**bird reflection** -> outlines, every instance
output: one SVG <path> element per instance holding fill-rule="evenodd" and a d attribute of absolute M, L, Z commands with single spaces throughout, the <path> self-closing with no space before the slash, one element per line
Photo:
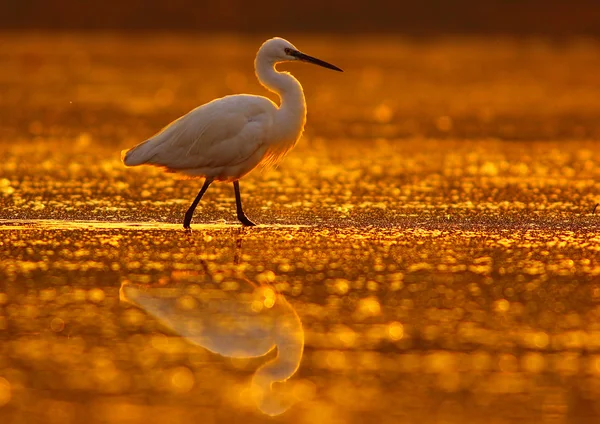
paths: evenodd
<path fill-rule="evenodd" d="M 262 356 L 277 348 L 277 356 L 260 367 L 255 373 L 251 382 L 251 391 L 253 399 L 262 412 L 272 416 L 282 414 L 297 401 L 290 390 L 275 390 L 274 383 L 287 381 L 299 369 L 304 347 L 304 332 L 299 317 L 294 309 L 283 296 L 268 285 L 257 286 L 246 280 L 234 279 L 242 289 L 233 291 L 182 285 L 166 287 L 150 287 L 124 283 L 120 290 L 120 300 L 132 303 L 155 317 L 178 334 L 214 353 L 233 358 L 249 358 Z"/>

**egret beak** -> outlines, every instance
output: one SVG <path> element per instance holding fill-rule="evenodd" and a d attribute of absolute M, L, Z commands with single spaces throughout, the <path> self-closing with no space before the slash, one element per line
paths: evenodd
<path fill-rule="evenodd" d="M 336 71 L 343 72 L 343 70 L 333 65 L 321 60 L 305 54 L 299 51 L 293 50 L 290 55 L 297 58 L 298 60 L 317 65 Z"/>

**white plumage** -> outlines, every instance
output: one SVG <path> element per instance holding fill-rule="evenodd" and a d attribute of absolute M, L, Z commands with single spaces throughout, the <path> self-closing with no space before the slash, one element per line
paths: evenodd
<path fill-rule="evenodd" d="M 279 95 L 281 102 L 280 107 L 265 97 L 245 94 L 229 96 L 214 100 L 193 110 L 170 124 L 155 136 L 122 153 L 122 159 L 125 166 L 152 165 L 161 167 L 170 172 L 177 172 L 193 177 L 205 177 L 205 183 L 186 214 L 183 227 L 189 228 L 194 210 L 209 185 L 214 181 L 234 182 L 238 219 L 246 226 L 254 225 L 244 214 L 241 204 L 238 180 L 259 165 L 276 164 L 293 147 L 302 134 L 306 120 L 306 106 L 302 86 L 291 74 L 277 71 L 274 64 L 286 61 L 300 60 L 340 71 L 337 67 L 302 53 L 286 40 L 279 38 L 274 38 L 265 42 L 258 51 L 255 62 L 256 76 L 263 86 Z"/>
<path fill-rule="evenodd" d="M 192 176 L 210 177 L 220 181 L 231 181 L 240 177 L 256 166 L 267 152 L 270 140 L 274 114 L 277 108 L 270 100 L 259 96 L 229 96 L 215 100 L 197 108 L 175 121 L 155 136 L 128 151 L 124 159 L 125 166 L 148 164 L 163 167 L 170 171 L 183 173 Z"/>

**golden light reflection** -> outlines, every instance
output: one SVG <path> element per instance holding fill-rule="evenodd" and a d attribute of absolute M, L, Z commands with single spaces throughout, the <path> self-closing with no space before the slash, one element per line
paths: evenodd
<path fill-rule="evenodd" d="M 195 383 L 195 379 L 194 375 L 190 369 L 186 367 L 179 367 L 173 370 L 172 369 L 170 380 L 172 388 L 177 392 L 184 393 L 189 392 L 193 388 Z"/>
<path fill-rule="evenodd" d="M 401 323 L 397 322 L 393 322 L 389 324 L 388 329 L 388 333 L 391 340 L 396 341 L 402 339 L 404 336 L 404 327 Z"/>
<path fill-rule="evenodd" d="M 50 324 L 50 328 L 55 332 L 60 332 L 64 330 L 65 324 L 64 320 L 60 318 L 56 317 L 54 318 L 53 318 Z"/>
<path fill-rule="evenodd" d="M 388 106 L 384 104 L 380 104 L 382 105 L 377 106 L 374 111 L 373 114 L 376 121 L 380 123 L 388 123 L 392 120 L 393 113 L 392 109 Z"/>
<path fill-rule="evenodd" d="M 363 320 L 367 318 L 376 316 L 381 313 L 381 305 L 376 297 L 366 297 L 368 298 L 361 299 L 358 304 L 356 309 L 355 314 L 358 320 Z"/>
<path fill-rule="evenodd" d="M 539 353 L 535 352 L 525 354 L 522 358 L 521 363 L 522 363 L 522 367 L 525 371 L 533 373 L 539 373 L 543 371 L 546 366 L 546 362 L 544 356 Z"/>
<path fill-rule="evenodd" d="M 494 306 L 495 310 L 502 313 L 508 311 L 510 307 L 510 302 L 505 299 L 501 299 L 497 301 L 496 301 Z"/>
<path fill-rule="evenodd" d="M 447 116 L 440 116 L 436 121 L 436 125 L 439 130 L 443 132 L 447 132 L 451 130 L 453 126 L 453 122 L 451 117 Z"/>
<path fill-rule="evenodd" d="M 325 358 L 325 362 L 328 367 L 332 369 L 345 369 L 348 365 L 346 359 L 346 353 L 342 351 L 331 351 L 326 354 Z"/>
<path fill-rule="evenodd" d="M 103 290 L 98 288 L 94 288 L 96 289 L 91 289 L 88 293 L 88 297 L 91 302 L 97 303 L 102 302 L 105 298 L 105 294 Z"/>
<path fill-rule="evenodd" d="M 0 63 L 2 125 L 0 131 L 0 394 L 8 404 L 0 412 L 0 421 L 15 411 L 30 411 L 34 421 L 70 423 L 85 415 L 107 422 L 146 422 L 241 421 L 256 409 L 257 391 L 240 379 L 275 357 L 224 359 L 166 330 L 142 308 L 116 308 L 116 288 L 124 279 L 143 292 L 143 284 L 165 288 L 161 295 L 178 315 L 190 314 L 207 304 L 222 305 L 225 298 L 251 292 L 245 282 L 216 273 L 212 286 L 198 283 L 199 257 L 255 276 L 256 283 L 272 285 L 274 293 L 247 299 L 247 313 L 268 318 L 279 306 L 279 292 L 293 295 L 309 348 L 301 355 L 306 367 L 272 391 L 302 402 L 281 419 L 301 423 L 349 423 L 366 418 L 393 422 L 552 422 L 593 422 L 600 413 L 600 283 L 600 210 L 592 208 L 600 201 L 600 140 L 599 49 L 598 41 L 453 40 L 418 42 L 378 38 L 306 42 L 317 50 L 350 51 L 359 67 L 339 79 L 308 70 L 302 77 L 310 112 L 305 136 L 279 169 L 247 175 L 242 195 L 248 211 L 261 216 L 262 225 L 249 231 L 236 228 L 231 187 L 215 186 L 199 215 L 195 233 L 181 234 L 179 218 L 198 189 L 196 181 L 177 181 L 152 170 L 125 173 L 114 153 L 145 138 L 155 127 L 204 101 L 233 92 L 262 91 L 232 60 L 247 64 L 255 43 L 198 37 L 151 38 L 64 36 L 57 37 L 4 35 Z M 207 320 L 187 319 L 186 334 L 201 334 Z M 176 283 L 188 288 L 178 296 L 165 290 Z M 204 61 L 207 52 L 228 52 L 212 61 Z M 40 62 L 33 72 L 28 62 Z"/>
<path fill-rule="evenodd" d="M 514 372 L 518 371 L 519 367 L 518 360 L 514 355 L 508 354 L 501 354 L 498 359 L 498 367 L 500 371 L 505 372 Z"/>
<path fill-rule="evenodd" d="M 538 348 L 543 349 L 547 347 L 549 343 L 549 337 L 547 333 L 543 332 L 537 332 L 531 337 L 533 344 Z"/>
<path fill-rule="evenodd" d="M 309 389 L 299 389 L 292 385 L 285 387 L 279 384 L 289 379 L 299 367 L 304 349 L 304 333 L 299 317 L 285 297 L 267 285 L 256 286 L 243 279 L 235 280 L 240 290 L 232 290 L 231 278 L 224 278 L 220 284 L 230 289 L 226 291 L 181 283 L 173 286 L 146 287 L 125 283 L 121 286 L 120 295 L 121 301 L 134 304 L 160 320 L 163 324 L 190 341 L 215 353 L 232 358 L 236 367 L 246 368 L 249 358 L 260 357 L 277 348 L 277 356 L 257 369 L 254 375 L 248 392 L 261 411 L 268 415 L 281 415 L 299 400 L 295 392 L 310 393 Z M 183 393 L 194 389 L 195 379 L 193 372 L 184 366 L 171 371 L 169 380 L 173 390 Z M 181 350 L 184 346 L 176 347 L 178 343 L 164 335 L 154 335 L 151 346 L 163 352 Z M 272 281 L 273 275 L 263 274 L 263 280 Z"/>
<path fill-rule="evenodd" d="M 338 325 L 333 330 L 330 337 L 338 341 L 340 345 L 344 347 L 349 348 L 353 347 L 357 341 L 358 335 L 355 331 L 350 328 L 346 326 Z"/>

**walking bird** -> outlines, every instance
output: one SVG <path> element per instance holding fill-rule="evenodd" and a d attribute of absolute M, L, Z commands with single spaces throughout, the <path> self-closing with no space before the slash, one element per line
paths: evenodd
<path fill-rule="evenodd" d="M 273 38 L 263 43 L 256 56 L 255 63 L 256 76 L 262 85 L 279 96 L 281 105 L 276 104 L 266 97 L 244 94 L 226 96 L 212 101 L 196 108 L 170 124 L 153 137 L 122 153 L 122 159 L 125 166 L 153 165 L 163 168 L 167 171 L 181 173 L 191 177 L 205 178 L 203 186 L 185 214 L 183 227 L 189 229 L 194 211 L 210 184 L 215 181 L 232 182 L 236 200 L 237 217 L 244 226 L 255 226 L 243 211 L 238 180 L 259 165 L 265 166 L 277 164 L 289 150 L 293 148 L 302 134 L 306 120 L 306 106 L 302 85 L 290 73 L 276 71 L 275 65 L 282 62 L 299 61 L 315 64 L 332 70 L 343 71 L 338 67 L 303 53 L 287 40 L 280 38 Z"/>

